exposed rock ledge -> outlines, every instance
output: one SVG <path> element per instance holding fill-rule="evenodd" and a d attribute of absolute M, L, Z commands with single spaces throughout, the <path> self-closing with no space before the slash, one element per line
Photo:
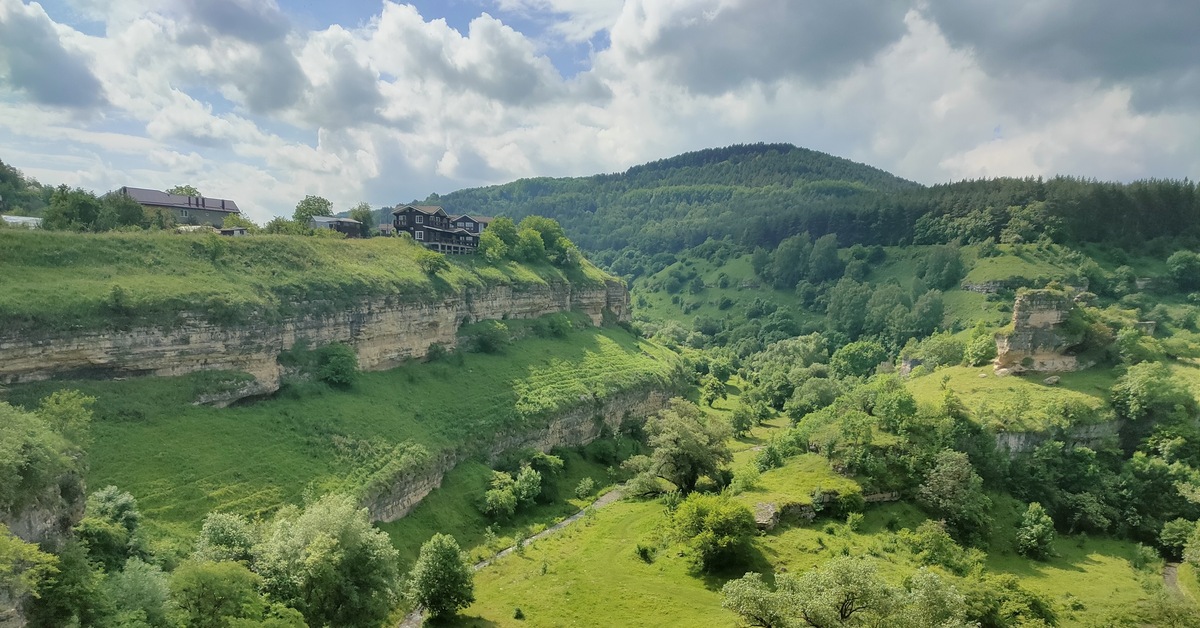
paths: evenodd
<path fill-rule="evenodd" d="M 124 331 L 90 331 L 31 337 L 0 334 L 0 385 L 58 378 L 102 376 L 176 376 L 203 370 L 243 371 L 253 376 L 255 381 L 225 397 L 208 401 L 219 405 L 239 398 L 272 392 L 279 387 L 281 369 L 276 357 L 302 339 L 315 346 L 341 341 L 355 348 L 362 370 L 389 369 L 407 358 L 423 357 L 434 342 L 450 349 L 456 344 L 456 331 L 464 321 L 511 318 L 531 318 L 568 310 L 583 311 L 598 325 L 607 312 L 619 320 L 629 320 L 629 297 L 624 285 L 612 280 L 603 286 L 578 288 L 564 282 L 520 289 L 507 286 L 470 290 L 429 303 L 396 298 L 367 300 L 350 309 L 327 315 L 290 318 L 279 323 L 225 327 L 195 317 L 176 327 L 145 327 Z"/>
<path fill-rule="evenodd" d="M 620 393 L 606 400 L 581 400 L 580 406 L 552 419 L 542 427 L 506 434 L 499 435 L 485 452 L 458 451 L 445 453 L 420 472 L 396 479 L 385 492 L 369 496 L 363 501 L 373 520 L 387 522 L 403 518 L 426 496 L 441 485 L 444 475 L 458 464 L 474 455 L 484 454 L 491 460 L 507 451 L 526 448 L 531 448 L 546 452 L 556 447 L 572 447 L 586 445 L 599 437 L 606 429 L 615 434 L 626 421 L 643 421 L 650 415 L 665 407 L 670 395 L 666 390 L 644 389 Z"/>
<path fill-rule="evenodd" d="M 1043 289 L 1026 291 L 1017 295 L 1014 304 L 1011 330 L 996 335 L 997 355 L 994 364 L 997 373 L 1004 374 L 1032 371 L 1045 373 L 1074 371 L 1080 368 L 1078 358 L 1070 353 L 1084 338 L 1078 330 L 1069 329 L 1068 322 L 1076 306 L 1069 294 L 1060 291 Z"/>

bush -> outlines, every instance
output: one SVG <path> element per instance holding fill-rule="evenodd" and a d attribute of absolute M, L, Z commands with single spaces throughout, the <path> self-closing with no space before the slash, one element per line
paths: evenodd
<path fill-rule="evenodd" d="M 751 539 L 757 530 L 753 514 L 747 506 L 734 501 L 727 496 L 691 493 L 679 506 L 672 515 L 672 525 L 676 535 L 687 547 L 695 566 L 708 570 L 742 562 Z"/>
<path fill-rule="evenodd" d="M 462 551 L 453 537 L 443 534 L 436 534 L 422 545 L 419 557 L 408 577 L 408 594 L 410 599 L 426 608 L 433 617 L 446 617 L 471 604 L 474 600 L 473 569 L 466 553 Z"/>
<path fill-rule="evenodd" d="M 438 343 L 433 343 L 428 347 L 426 355 L 426 362 L 432 362 L 437 361 L 442 359 L 446 356 L 447 352 L 444 346 Z"/>
<path fill-rule="evenodd" d="M 489 353 L 498 353 L 511 343 L 509 328 L 504 323 L 497 321 L 488 321 L 481 324 L 479 330 L 474 339 L 474 348 L 476 352 Z"/>
<path fill-rule="evenodd" d="M 1016 550 L 1022 555 L 1039 560 L 1044 560 L 1053 555 L 1052 545 L 1055 538 L 1055 533 L 1053 521 L 1039 502 L 1035 502 L 1030 504 L 1023 517 L 1016 536 Z"/>
<path fill-rule="evenodd" d="M 357 356 L 354 350 L 347 345 L 340 343 L 334 343 L 320 349 L 319 364 L 317 375 L 320 380 L 335 386 L 350 386 L 357 378 L 359 372 Z"/>
<path fill-rule="evenodd" d="M 595 482 L 589 477 L 584 477 L 578 484 L 575 489 L 575 494 L 578 499 L 585 499 L 592 495 L 595 489 Z"/>

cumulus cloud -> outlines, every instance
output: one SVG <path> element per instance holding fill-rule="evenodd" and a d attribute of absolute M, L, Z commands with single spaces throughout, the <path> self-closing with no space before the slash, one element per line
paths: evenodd
<path fill-rule="evenodd" d="M 65 46 L 53 22 L 39 5 L 24 5 L 18 0 L 0 0 L 0 68 L 4 82 L 27 94 L 32 101 L 40 104 L 84 109 L 97 107 L 106 104 L 106 98 L 101 84 L 92 71 L 85 56 Z"/>
<path fill-rule="evenodd" d="M 928 0 L 928 12 L 953 44 L 974 50 L 986 68 L 999 73 L 1021 75 L 1043 75 L 1070 81 L 1101 81 L 1107 84 L 1123 84 L 1134 88 L 1134 103 L 1151 108 L 1184 104 L 1194 105 L 1200 94 L 1200 36 L 1200 3 L 1171 0 L 1150 0 L 1127 2 L 1120 0 L 1012 0 L 1004 3 L 985 0 Z"/>

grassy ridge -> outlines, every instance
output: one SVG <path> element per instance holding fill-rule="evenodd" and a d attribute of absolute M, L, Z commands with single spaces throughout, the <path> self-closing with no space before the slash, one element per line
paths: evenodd
<path fill-rule="evenodd" d="M 523 413 L 517 409 L 520 398 L 537 399 L 537 407 L 558 410 L 580 404 L 579 391 L 595 392 L 599 397 L 639 387 L 669 385 L 677 361 L 667 349 L 638 340 L 619 328 L 589 328 L 570 332 L 565 339 L 527 338 L 499 354 L 454 354 L 438 362 L 409 365 L 386 372 L 364 373 L 352 389 L 340 390 L 312 384 L 283 391 L 275 399 L 228 409 L 193 406 L 196 376 L 97 382 L 86 381 L 31 384 L 8 391 L 8 401 L 29 406 L 55 388 L 76 388 L 98 398 L 87 486 L 97 488 L 113 483 L 137 497 L 153 536 L 176 549 L 186 549 L 207 512 L 218 510 L 264 516 L 283 505 L 331 491 L 361 491 L 370 476 L 393 458 L 398 444 L 418 444 L 432 455 L 445 450 L 475 451 L 501 431 L 543 426 L 549 418 L 545 412 Z M 573 364 L 572 369 L 557 369 L 563 363 Z"/>
<path fill-rule="evenodd" d="M 400 238 L 350 240 L 289 236 L 262 236 L 231 238 L 163 233 L 91 234 L 3 229 L 0 233 L 0 320 L 6 321 L 6 330 L 104 328 L 141 323 L 170 324 L 178 321 L 181 311 L 197 312 L 217 322 L 271 321 L 291 314 L 328 312 L 347 307 L 367 297 L 401 297 L 411 299 L 431 299 L 466 288 L 496 285 L 534 286 L 555 280 L 598 285 L 608 276 L 586 261 L 581 268 L 566 270 L 547 265 L 526 265 L 510 262 L 491 264 L 476 256 L 451 256 L 449 269 L 432 278 L 422 272 L 415 261 L 421 246 Z"/>

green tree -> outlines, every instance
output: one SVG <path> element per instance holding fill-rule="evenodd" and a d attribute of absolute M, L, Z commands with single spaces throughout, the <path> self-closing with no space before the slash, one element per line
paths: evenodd
<path fill-rule="evenodd" d="M 1200 288 L 1200 256 L 1193 252 L 1185 250 L 1174 252 L 1167 260 L 1168 271 L 1180 291 L 1193 291 Z"/>
<path fill-rule="evenodd" d="M 137 558 L 131 558 L 119 572 L 108 574 L 101 587 L 104 595 L 114 606 L 114 625 L 127 626 L 150 626 L 155 628 L 173 626 L 168 617 L 170 592 L 167 575 L 157 566 L 148 564 Z"/>
<path fill-rule="evenodd" d="M 51 197 L 49 207 L 45 210 L 43 218 L 43 227 L 47 229 L 81 231 L 90 230 L 93 226 L 103 209 L 103 205 L 96 195 L 80 188 L 71 189 L 64 185 L 56 188 Z"/>
<path fill-rule="evenodd" d="M 808 233 L 785 238 L 779 245 L 771 256 L 771 268 L 769 272 L 773 279 L 775 287 L 789 290 L 794 289 L 801 279 L 806 278 L 813 246 L 812 241 Z"/>
<path fill-rule="evenodd" d="M 838 243 L 836 234 L 831 233 L 818 238 L 813 244 L 808 263 L 808 277 L 811 282 L 816 283 L 837 279 L 842 273 L 843 267 L 837 253 L 837 247 Z"/>
<path fill-rule="evenodd" d="M 486 228 L 484 233 L 492 233 L 511 251 L 517 246 L 519 239 L 518 229 L 511 219 L 503 216 L 494 218 Z"/>
<path fill-rule="evenodd" d="M 509 250 L 508 245 L 489 227 L 480 236 L 477 252 L 482 255 L 489 261 L 495 263 L 507 257 Z"/>
<path fill-rule="evenodd" d="M 748 507 L 724 495 L 693 493 L 688 495 L 672 514 L 672 525 L 675 534 L 687 547 L 695 566 L 708 570 L 739 563 L 744 560 L 752 537 L 757 531 L 754 515 Z"/>
<path fill-rule="evenodd" d="M 734 410 L 730 417 L 730 425 L 733 437 L 741 438 L 748 434 L 752 427 L 757 424 L 757 418 L 754 412 L 745 402 L 741 402 Z"/>
<path fill-rule="evenodd" d="M 434 251 L 426 249 L 422 249 L 416 253 L 416 262 L 418 266 L 423 272 L 432 277 L 439 272 L 448 270 L 450 266 L 446 259 L 444 254 Z"/>
<path fill-rule="evenodd" d="M 343 343 L 333 343 L 321 348 L 317 375 L 320 380 L 335 386 L 351 386 L 359 375 L 359 368 L 357 354 L 353 348 Z"/>
<path fill-rule="evenodd" d="M 222 228 L 245 228 L 249 234 L 260 233 L 264 229 L 248 218 L 240 214 L 230 214 L 224 217 L 222 224 Z"/>
<path fill-rule="evenodd" d="M 25 542 L 13 535 L 7 526 L 0 522 L 0 591 L 6 591 L 16 599 L 28 595 L 37 595 L 39 587 L 46 578 L 58 571 L 58 561 L 53 555 L 40 551 L 37 545 Z"/>
<path fill-rule="evenodd" d="M 194 197 L 198 197 L 202 196 L 199 190 L 195 187 L 191 185 L 177 185 L 165 191 L 169 194 Z"/>
<path fill-rule="evenodd" d="M 256 534 L 252 524 L 241 515 L 229 513 L 218 513 L 214 512 L 205 517 L 193 556 L 196 560 L 213 562 L 234 561 L 249 565 L 253 557 L 252 551 L 256 540 Z"/>
<path fill-rule="evenodd" d="M 1016 550 L 1022 555 L 1039 560 L 1045 560 L 1053 555 L 1053 544 L 1055 536 L 1054 522 L 1039 502 L 1032 502 L 1023 516 L 1016 533 Z"/>
<path fill-rule="evenodd" d="M 67 440 L 78 453 L 91 445 L 90 427 L 93 416 L 91 408 L 96 399 L 73 390 L 60 390 L 52 393 L 41 401 L 36 413 L 49 428 Z"/>
<path fill-rule="evenodd" d="M 102 207 L 100 215 L 107 215 L 110 223 L 102 228 L 98 225 L 93 225 L 93 230 L 102 231 L 125 227 L 131 227 L 144 228 L 149 226 L 150 222 L 143 207 L 138 203 L 124 194 L 116 193 L 108 193 L 101 198 Z M 96 223 L 100 222 L 99 215 Z"/>
<path fill-rule="evenodd" d="M 134 496 L 111 485 L 91 494 L 87 500 L 87 514 L 76 527 L 76 535 L 88 545 L 90 555 L 97 560 L 110 572 L 119 570 L 129 558 L 147 556 L 144 538 L 140 530 L 141 516 Z"/>
<path fill-rule="evenodd" d="M 481 509 L 486 514 L 494 518 L 504 518 L 511 517 L 515 512 L 518 505 L 518 500 L 515 487 L 515 481 L 510 474 L 500 471 L 493 471 L 490 487 L 485 493 Z"/>
<path fill-rule="evenodd" d="M 830 357 L 830 368 L 837 374 L 843 376 L 866 376 L 873 373 L 878 365 L 887 360 L 889 354 L 884 347 L 877 342 L 864 340 L 851 343 L 840 348 Z"/>
<path fill-rule="evenodd" d="M 716 378 L 711 375 L 706 375 L 701 378 L 701 401 L 711 408 L 717 399 L 726 399 L 727 395 L 726 386 Z"/>
<path fill-rule="evenodd" d="M 278 514 L 255 549 L 255 569 L 263 577 L 263 589 L 275 600 L 300 611 L 310 625 L 359 626 L 378 626 L 390 613 L 398 595 L 398 555 L 386 534 L 372 526 L 366 510 L 359 508 L 351 497 L 339 495 L 328 495 L 307 506 L 302 512 L 288 507 Z"/>
<path fill-rule="evenodd" d="M 293 221 L 305 228 L 307 228 L 313 216 L 332 216 L 333 214 L 331 202 L 323 197 L 311 195 L 307 195 L 304 199 L 297 204 L 293 216 Z"/>
<path fill-rule="evenodd" d="M 225 628 L 231 626 L 236 619 L 262 619 L 267 605 L 259 591 L 262 579 L 242 564 L 234 562 L 187 561 L 175 569 L 170 578 L 171 600 L 180 611 L 187 626 L 191 628 Z"/>
<path fill-rule="evenodd" d="M 376 221 L 374 212 L 369 204 L 365 202 L 360 202 L 349 211 L 349 218 L 360 222 L 360 237 L 366 238 L 370 236 L 373 231 L 378 228 Z"/>
<path fill-rule="evenodd" d="M 308 235 L 311 230 L 309 229 L 308 222 L 300 223 L 294 220 L 289 220 L 283 217 L 275 217 L 266 224 L 263 228 L 263 233 L 269 234 L 286 235 Z"/>
<path fill-rule="evenodd" d="M 543 249 L 548 253 L 560 252 L 562 243 L 569 242 L 560 224 L 554 219 L 536 215 L 529 215 L 518 224 L 518 233 L 530 229 L 537 232 L 543 241 Z"/>
<path fill-rule="evenodd" d="M 69 540 L 58 553 L 57 570 L 48 573 L 38 588 L 39 595 L 26 603 L 24 611 L 30 626 L 34 628 L 60 628 L 64 626 L 89 626 L 100 625 L 108 616 L 111 610 L 100 588 L 102 575 L 88 558 L 88 549 L 82 541 Z"/>
<path fill-rule="evenodd" d="M 793 625 L 794 610 L 786 590 L 791 588 L 794 577 L 790 574 L 780 574 L 776 579 L 778 590 L 772 589 L 762 578 L 760 574 L 751 572 L 738 579 L 727 582 L 721 589 L 722 606 L 738 615 L 747 625 L 760 628 L 787 628 Z"/>
<path fill-rule="evenodd" d="M 720 468 L 732 459 L 727 443 L 729 428 L 728 423 L 708 417 L 694 404 L 679 397 L 669 401 L 668 407 L 648 420 L 645 428 L 649 436 L 649 444 L 655 449 L 645 464 L 645 473 L 669 481 L 685 494 L 692 492 L 701 476 L 714 476 Z"/>
<path fill-rule="evenodd" d="M 547 253 L 540 233 L 532 229 L 522 229 L 518 235 L 518 241 L 511 249 L 515 258 L 521 261 L 532 263 L 544 260 L 546 259 Z"/>
<path fill-rule="evenodd" d="M 1177 518 L 1165 523 L 1159 536 L 1160 545 L 1172 560 L 1179 560 L 1183 557 L 1185 549 L 1191 539 L 1200 527 L 1197 522 L 1182 518 Z"/>
<path fill-rule="evenodd" d="M 984 493 L 982 480 L 972 466 L 966 454 L 951 450 L 944 450 L 936 456 L 934 465 L 926 472 L 924 481 L 918 489 L 918 501 L 935 516 L 944 519 L 949 530 L 956 540 L 966 543 L 972 543 L 985 537 L 988 529 L 989 514 L 992 504 L 990 498 Z"/>
<path fill-rule="evenodd" d="M 453 537 L 443 534 L 436 534 L 422 545 L 418 559 L 408 577 L 408 594 L 410 599 L 428 610 L 431 615 L 438 618 L 447 617 L 468 606 L 474 601 L 473 569 L 465 552 L 461 551 L 459 545 Z"/>

